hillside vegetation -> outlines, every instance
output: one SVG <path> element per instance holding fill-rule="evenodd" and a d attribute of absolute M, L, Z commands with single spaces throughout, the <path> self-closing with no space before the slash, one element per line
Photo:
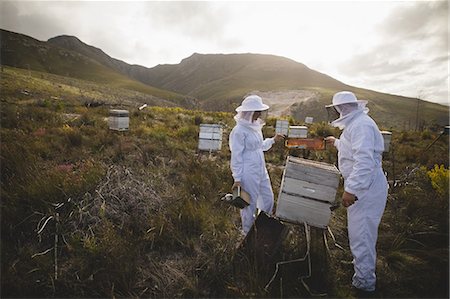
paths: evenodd
<path fill-rule="evenodd" d="M 229 191 L 232 181 L 229 163 L 228 135 L 234 123 L 231 113 L 209 112 L 172 107 L 153 106 L 142 110 L 136 109 L 147 95 L 84 81 L 5 67 L 1 73 L 1 123 L 0 134 L 1 198 L 1 297 L 76 297 L 81 298 L 104 297 L 206 297 L 210 298 L 239 297 L 308 297 L 319 293 L 328 298 L 350 298 L 351 259 L 346 232 L 346 210 L 341 207 L 334 211 L 330 225 L 334 238 L 326 234 L 329 249 L 314 244 L 322 240 L 320 233 L 315 235 L 311 256 L 313 264 L 312 275 L 301 283 L 301 278 L 308 275 L 307 263 L 299 263 L 283 267 L 269 288 L 265 288 L 274 271 L 274 262 L 297 259 L 305 254 L 305 240 L 303 226 L 286 224 L 289 231 L 273 258 L 265 266 L 238 248 L 242 238 L 239 232 L 240 220 L 238 210 L 220 201 L 221 196 Z M 442 136 L 427 151 L 423 150 L 438 137 L 439 131 L 426 130 L 421 132 L 393 130 L 392 151 L 384 154 L 384 168 L 392 184 L 385 213 L 380 228 L 378 248 L 378 296 L 382 298 L 448 298 L 448 197 L 449 151 L 448 136 Z M 223 150 L 213 153 L 198 152 L 197 146 L 200 123 L 220 123 L 224 129 Z M 278 192 L 287 152 L 280 143 L 267 153 L 266 158 L 275 196 Z M 130 131 L 118 132 L 109 130 L 107 120 L 110 108 L 124 108 L 130 110 Z M 336 163 L 336 151 L 329 149 L 325 151 L 292 151 L 288 154 L 331 163 Z M 308 128 L 310 136 L 320 137 L 340 133 L 323 122 L 316 122 Z M 106 101 L 103 105 L 87 107 L 79 92 L 90 99 Z M 266 136 L 273 135 L 275 119 L 270 117 L 264 130 Z M 304 124 L 291 118 L 291 124 Z M 154 105 L 170 104 L 156 101 Z"/>
<path fill-rule="evenodd" d="M 4 30 L 0 30 L 1 50 L 1 61 L 2 65 L 7 65 L 18 68 L 34 70 L 42 72 L 80 79 L 108 85 L 115 88 L 122 88 L 147 94 L 160 99 L 165 99 L 180 103 L 187 107 L 191 107 L 195 104 L 193 99 L 189 97 L 165 90 L 160 89 L 134 80 L 113 70 L 82 54 L 59 47 L 46 42 L 39 41 L 30 37 Z"/>
<path fill-rule="evenodd" d="M 104 83 L 149 94 L 159 98 L 174 101 L 187 108 L 195 107 L 211 111 L 233 111 L 244 95 L 251 91 L 260 94 L 279 94 L 272 101 L 282 100 L 288 107 L 285 111 L 296 120 L 303 121 L 306 116 L 312 116 L 318 121 L 325 121 L 327 117 L 323 106 L 330 103 L 332 95 L 337 91 L 346 90 L 352 91 L 361 99 L 368 100 L 372 116 L 383 128 L 404 130 L 419 129 L 434 129 L 448 124 L 449 116 L 448 107 L 418 99 L 387 94 L 351 86 L 309 68 L 303 64 L 286 58 L 272 55 L 252 54 L 194 54 L 182 60 L 179 64 L 161 65 L 151 68 L 130 64 L 111 57 L 98 48 L 86 44 L 72 36 L 59 36 L 51 39 L 47 42 L 41 42 L 26 36 L 2 30 L 2 63 L 21 68 L 29 68 Z M 312 93 L 314 97 L 306 96 Z"/>

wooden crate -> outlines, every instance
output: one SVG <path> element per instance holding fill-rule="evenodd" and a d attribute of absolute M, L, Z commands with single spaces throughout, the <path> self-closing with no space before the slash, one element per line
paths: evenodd
<path fill-rule="evenodd" d="M 289 222 L 297 223 L 301 223 L 305 222 L 312 226 L 323 228 L 327 227 L 331 216 L 331 212 L 330 208 L 335 200 L 336 192 L 340 182 L 340 173 L 334 165 L 288 156 L 283 176 L 277 203 L 276 216 Z"/>

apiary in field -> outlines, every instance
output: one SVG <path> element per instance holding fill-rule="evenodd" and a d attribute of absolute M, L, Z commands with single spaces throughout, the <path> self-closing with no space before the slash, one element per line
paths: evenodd
<path fill-rule="evenodd" d="M 199 140 L 198 147 L 199 150 L 210 151 L 217 151 L 221 149 L 222 144 L 222 140 L 223 130 L 220 124 L 200 124 Z"/>
<path fill-rule="evenodd" d="M 336 194 L 340 181 L 340 174 L 337 168 L 331 164 L 309 160 L 288 156 L 281 184 L 276 211 L 276 216 L 285 221 L 296 223 L 306 223 L 312 226 L 323 228 L 327 228 L 331 215 L 331 207 L 334 203 Z"/>
<path fill-rule="evenodd" d="M 109 111 L 109 129 L 114 130 L 121 131 L 125 131 L 129 129 L 129 114 L 128 110 L 123 110 L 113 109 Z"/>

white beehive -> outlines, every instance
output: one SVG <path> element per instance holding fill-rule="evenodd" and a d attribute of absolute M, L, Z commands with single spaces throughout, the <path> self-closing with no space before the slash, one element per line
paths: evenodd
<path fill-rule="evenodd" d="M 307 138 L 307 136 L 308 128 L 305 126 L 290 126 L 289 128 L 289 132 L 288 137 L 291 138 Z"/>
<path fill-rule="evenodd" d="M 340 174 L 335 165 L 288 156 L 284 172 L 277 203 L 276 216 L 283 220 L 295 223 L 306 223 L 312 226 L 323 228 L 327 227 L 331 216 L 331 212 L 330 208 L 335 200 L 336 193 L 340 180 Z"/>
<path fill-rule="evenodd" d="M 111 130 L 124 131 L 129 129 L 129 114 L 128 110 L 121 110 L 113 109 L 109 111 L 109 127 Z"/>
<path fill-rule="evenodd" d="M 288 135 L 289 127 L 289 122 L 286 120 L 277 120 L 276 122 L 276 126 L 275 130 L 277 134 L 282 134 L 287 136 Z"/>
<path fill-rule="evenodd" d="M 389 152 L 390 145 L 392 134 L 391 132 L 387 131 L 381 131 L 382 137 L 383 135 L 384 145 L 384 152 Z"/>
<path fill-rule="evenodd" d="M 221 149 L 222 143 L 222 139 L 223 131 L 222 127 L 218 124 L 200 124 L 199 140 L 198 149 L 208 151 L 216 151 Z"/>
<path fill-rule="evenodd" d="M 305 123 L 310 124 L 314 123 L 313 122 L 313 117 L 306 117 L 305 119 Z"/>

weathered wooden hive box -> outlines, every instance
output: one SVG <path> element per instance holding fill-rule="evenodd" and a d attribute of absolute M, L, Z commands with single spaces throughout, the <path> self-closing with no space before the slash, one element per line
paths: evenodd
<path fill-rule="evenodd" d="M 391 139 L 392 135 L 392 132 L 386 131 L 381 131 L 382 137 L 383 135 L 384 145 L 384 152 L 389 152 Z"/>
<path fill-rule="evenodd" d="M 129 114 L 128 110 L 123 110 L 113 109 L 109 111 L 109 129 L 114 130 L 120 131 L 124 131 L 129 129 Z"/>
<path fill-rule="evenodd" d="M 336 192 L 340 182 L 340 173 L 334 165 L 326 163 L 314 161 L 288 156 L 285 169 L 283 175 L 276 211 L 276 216 L 285 221 L 296 223 L 306 223 L 312 226 L 323 228 L 327 227 L 331 216 L 331 212 L 330 208 L 335 200 Z"/>
<path fill-rule="evenodd" d="M 275 130 L 277 134 L 282 134 L 287 136 L 288 135 L 289 127 L 289 121 L 287 120 L 277 120 L 276 122 L 276 126 Z"/>
<path fill-rule="evenodd" d="M 220 124 L 200 124 L 199 139 L 198 149 L 208 151 L 216 151 L 221 149 L 222 144 L 222 140 L 223 130 Z"/>
<path fill-rule="evenodd" d="M 305 126 L 290 126 L 289 128 L 289 132 L 288 137 L 291 138 L 307 138 L 308 128 Z"/>

